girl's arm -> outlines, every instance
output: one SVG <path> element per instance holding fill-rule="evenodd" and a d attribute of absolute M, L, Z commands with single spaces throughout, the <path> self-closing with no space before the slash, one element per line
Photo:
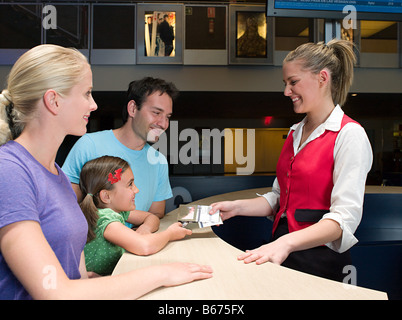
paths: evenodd
<path fill-rule="evenodd" d="M 127 221 L 128 222 L 138 227 L 136 231 L 141 234 L 145 234 L 154 232 L 158 230 L 159 228 L 160 223 L 160 219 L 156 216 L 153 214 L 149 212 L 137 210 L 133 210 L 135 211 L 131 211 Z"/>
<path fill-rule="evenodd" d="M 21 221 L 6 226 L 0 229 L 0 249 L 9 267 L 17 278 L 34 299 L 135 299 L 160 286 L 173 286 L 199 279 L 204 279 L 212 277 L 212 271 L 210 267 L 180 263 L 156 266 L 136 270 L 116 276 L 112 276 L 89 279 L 70 280 L 66 275 L 57 258 L 46 240 L 38 223 L 34 221 Z"/>
<path fill-rule="evenodd" d="M 192 231 L 182 227 L 181 223 L 174 223 L 165 230 L 157 233 L 149 234 L 140 234 L 128 228 L 120 222 L 111 222 L 105 229 L 103 236 L 107 240 L 119 246 L 132 253 L 139 255 L 149 255 L 159 251 L 170 241 L 179 240 L 192 233 Z"/>

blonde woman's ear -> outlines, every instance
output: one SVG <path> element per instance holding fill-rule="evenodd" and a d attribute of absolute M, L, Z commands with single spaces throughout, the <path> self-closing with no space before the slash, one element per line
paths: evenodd
<path fill-rule="evenodd" d="M 53 115 L 57 115 L 59 111 L 58 104 L 58 95 L 56 91 L 52 89 L 50 89 L 46 91 L 43 97 L 43 102 L 45 106 Z"/>
<path fill-rule="evenodd" d="M 321 84 L 327 83 L 328 82 L 330 78 L 330 74 L 328 69 L 324 69 L 320 71 L 319 76 L 319 80 Z"/>

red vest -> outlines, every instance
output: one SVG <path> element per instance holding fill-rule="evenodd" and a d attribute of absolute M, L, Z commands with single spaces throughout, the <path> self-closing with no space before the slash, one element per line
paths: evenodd
<path fill-rule="evenodd" d="M 350 122 L 356 122 L 344 114 L 341 124 L 341 129 L 337 132 L 327 130 L 320 136 L 306 145 L 296 156 L 294 156 L 293 145 L 293 130 L 286 140 L 277 164 L 277 177 L 280 188 L 280 204 L 279 211 L 276 215 L 273 226 L 273 232 L 274 232 L 283 213 L 286 212 L 288 223 L 289 232 L 296 231 L 307 227 L 319 221 L 325 213 L 329 212 L 331 201 L 331 195 L 333 187 L 334 153 L 334 147 L 337 136 L 344 125 Z"/>

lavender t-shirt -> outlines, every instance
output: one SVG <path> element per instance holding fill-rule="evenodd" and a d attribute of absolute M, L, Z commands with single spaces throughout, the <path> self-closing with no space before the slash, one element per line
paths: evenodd
<path fill-rule="evenodd" d="M 57 165 L 58 175 L 54 175 L 45 168 L 22 146 L 15 141 L 11 141 L 0 147 L 0 228 L 19 221 L 30 220 L 38 222 L 46 239 L 56 255 L 67 276 L 71 279 L 76 279 L 80 278 L 79 266 L 81 254 L 85 246 L 87 234 L 87 222 L 77 202 L 75 194 L 67 177 Z M 31 299 L 30 296 L 13 274 L 0 251 L 0 299 Z M 26 272 L 29 272 L 29 266 L 26 266 Z M 44 270 L 44 277 L 48 271 Z"/>

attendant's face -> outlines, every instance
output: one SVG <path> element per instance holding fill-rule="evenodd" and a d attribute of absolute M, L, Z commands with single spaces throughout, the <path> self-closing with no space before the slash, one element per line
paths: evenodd
<path fill-rule="evenodd" d="M 296 113 L 307 113 L 312 111 L 319 106 L 319 103 L 321 94 L 319 89 L 320 85 L 320 75 L 312 73 L 311 71 L 303 69 L 302 64 L 300 60 L 293 60 L 295 61 L 285 62 L 283 66 L 283 79 L 285 86 L 284 95 L 290 97 L 293 103 L 294 111 Z"/>
<path fill-rule="evenodd" d="M 154 92 L 146 98 L 139 111 L 137 108 L 134 113 L 132 127 L 137 136 L 144 140 L 152 143 L 158 141 L 159 137 L 169 126 L 169 120 L 172 114 L 172 109 L 173 103 L 171 97 L 165 93 L 161 95 L 160 92 Z"/>

